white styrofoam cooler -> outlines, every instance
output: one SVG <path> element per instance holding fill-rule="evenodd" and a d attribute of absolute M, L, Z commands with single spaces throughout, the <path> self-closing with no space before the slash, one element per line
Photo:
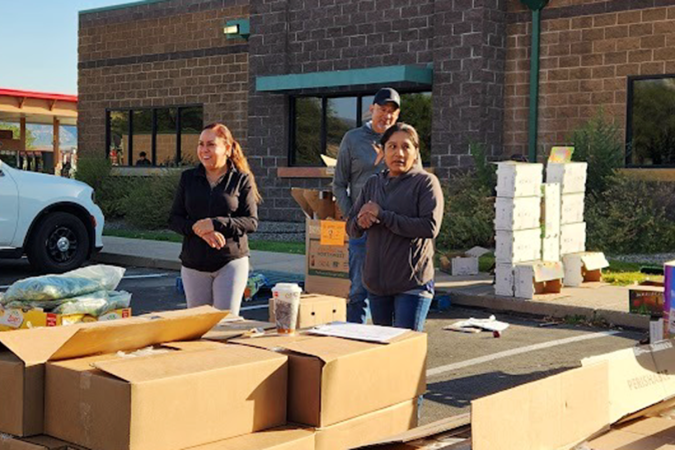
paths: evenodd
<path fill-rule="evenodd" d="M 561 194 L 580 193 L 585 192 L 585 187 L 587 175 L 587 162 L 571 162 L 569 163 L 548 163 L 546 170 L 546 181 L 549 183 L 561 183 Z"/>
<path fill-rule="evenodd" d="M 514 266 L 511 264 L 495 264 L 495 295 L 504 296 L 512 297 L 514 294 Z"/>
<path fill-rule="evenodd" d="M 497 197 L 495 201 L 495 230 L 519 230 L 536 228 L 540 226 L 541 209 L 540 204 L 541 200 L 540 197 L 517 197 L 513 198 Z"/>
<path fill-rule="evenodd" d="M 508 231 L 497 230 L 495 234 L 495 259 L 497 263 L 515 263 L 525 261 L 539 260 L 541 256 L 541 249 L 542 241 L 540 227 L 535 229 Z"/>
<path fill-rule="evenodd" d="M 479 257 L 467 256 L 465 257 L 453 257 L 451 260 L 451 272 L 453 276 L 472 275 L 477 275 L 479 272 Z"/>
<path fill-rule="evenodd" d="M 525 163 L 510 161 L 497 163 L 497 185 L 496 189 L 498 197 L 507 197 L 512 198 L 516 197 L 541 196 L 541 186 L 543 179 L 543 165 L 538 163 Z"/>
<path fill-rule="evenodd" d="M 584 193 L 575 193 L 573 194 L 563 194 L 561 197 L 561 210 L 560 223 L 563 224 L 578 223 L 584 221 L 584 201 L 585 197 Z"/>
<path fill-rule="evenodd" d="M 585 252 L 586 232 L 586 222 L 578 222 L 580 223 L 567 224 L 561 225 L 560 246 L 560 254 L 563 256 L 572 253 Z"/>
<path fill-rule="evenodd" d="M 548 237 L 559 236 L 560 232 L 561 204 L 561 196 L 560 192 L 561 188 L 559 183 L 546 183 L 542 185 L 543 198 L 542 219 L 544 237 Z"/>

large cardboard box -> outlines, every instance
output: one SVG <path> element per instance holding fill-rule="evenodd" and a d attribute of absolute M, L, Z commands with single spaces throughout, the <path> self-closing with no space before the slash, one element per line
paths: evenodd
<path fill-rule="evenodd" d="M 664 308 L 664 282 L 646 281 L 636 285 L 629 287 L 629 313 L 648 315 L 662 315 Z"/>
<path fill-rule="evenodd" d="M 290 193 L 302 209 L 306 217 L 306 258 L 305 291 L 309 293 L 314 293 L 339 296 L 344 298 L 348 297 L 350 285 L 349 272 L 348 243 L 349 239 L 346 233 L 346 223 L 342 220 L 342 215 L 334 199 L 332 192 L 293 188 Z"/>
<path fill-rule="evenodd" d="M 516 263 L 537 260 L 541 259 L 541 249 L 542 241 L 540 228 L 536 228 L 529 230 L 521 230 L 510 232 L 497 230 L 495 240 L 495 259 L 497 263 Z"/>
<path fill-rule="evenodd" d="M 201 307 L 192 309 L 159 313 L 116 321 L 77 324 L 65 327 L 52 327 L 18 330 L 0 333 L 0 397 L 2 404 L 0 411 L 0 432 L 21 436 L 42 434 L 44 430 L 44 364 L 48 361 L 55 361 L 95 354 L 131 350 L 166 342 L 198 339 L 222 319 L 226 313 L 209 307 Z"/>
<path fill-rule="evenodd" d="M 239 339 L 230 342 L 278 351 L 283 349 L 289 358 L 288 421 L 316 427 L 325 427 L 394 405 L 423 394 L 426 388 L 426 367 L 427 335 L 422 333 L 409 332 L 389 344 L 378 344 L 345 339 L 299 334 L 293 337 L 271 335 L 259 338 Z"/>
<path fill-rule="evenodd" d="M 584 203 L 585 197 L 584 193 L 573 193 L 561 195 L 561 215 L 560 224 L 578 223 L 584 221 L 584 209 L 585 211 Z"/>
<path fill-rule="evenodd" d="M 495 203 L 495 229 L 508 231 L 537 228 L 540 224 L 540 207 L 541 199 L 538 195 L 534 197 L 496 198 Z"/>
<path fill-rule="evenodd" d="M 191 447 L 189 450 L 315 450 L 315 432 L 310 429 L 291 427 L 291 426 L 267 430 L 211 443 L 195 447 Z"/>
<path fill-rule="evenodd" d="M 316 429 L 315 440 L 315 450 L 340 450 L 354 448 L 378 440 L 402 433 L 411 429 L 417 425 L 417 399 L 416 398 L 395 405 L 326 427 Z"/>
<path fill-rule="evenodd" d="M 210 343 L 211 348 L 199 350 L 178 350 L 156 355 L 127 358 L 112 354 L 46 363 L 45 426 L 47 434 L 95 450 L 178 450 L 283 425 L 286 419 L 287 356 L 250 347 Z"/>
<path fill-rule="evenodd" d="M 19 438 L 15 438 L 8 435 L 0 435 L 0 450 L 88 450 L 67 442 L 62 441 L 46 435 L 40 435 L 32 437 Z"/>
<path fill-rule="evenodd" d="M 568 163 L 548 163 L 546 170 L 546 181 L 550 183 L 561 183 L 561 194 L 581 193 L 585 192 L 585 186 L 587 175 L 587 162 L 570 162 Z"/>
<path fill-rule="evenodd" d="M 514 294 L 514 266 L 511 264 L 496 264 L 495 269 L 495 295 L 504 296 L 512 297 Z"/>
<path fill-rule="evenodd" d="M 582 252 L 569 254 L 563 256 L 564 270 L 564 286 L 575 287 L 582 285 L 585 282 L 598 282 L 602 280 L 602 269 L 610 266 L 602 252 Z"/>
<path fill-rule="evenodd" d="M 67 325 L 71 325 L 77 323 L 113 320 L 131 317 L 132 313 L 131 308 L 124 308 L 111 311 L 99 317 L 83 314 L 57 314 L 46 312 L 41 309 L 32 309 L 25 311 L 18 309 L 6 309 L 0 308 L 0 331 L 10 331 L 18 329 L 23 329 L 41 327 L 49 327 Z"/>
<path fill-rule="evenodd" d="M 308 328 L 332 322 L 346 322 L 346 302 L 345 298 L 326 295 L 312 294 L 301 294 L 296 329 Z M 276 319 L 274 307 L 274 298 L 269 299 L 269 322 L 274 324 Z"/>
<path fill-rule="evenodd" d="M 578 223 L 561 225 L 560 246 L 560 254 L 562 258 L 565 254 L 584 252 L 586 248 L 586 222 L 582 222 Z"/>
<path fill-rule="evenodd" d="M 541 294 L 560 293 L 562 286 L 562 279 L 564 275 L 563 266 L 561 262 L 551 262 L 536 261 L 532 262 L 516 264 L 514 272 L 514 293 L 515 297 L 526 299 L 531 299 L 536 295 Z"/>
<path fill-rule="evenodd" d="M 510 161 L 506 161 L 497 163 L 497 182 L 496 191 L 498 197 L 506 197 L 511 198 L 518 197 L 541 196 L 541 186 L 543 178 L 543 165 L 539 163 L 525 163 Z"/>
<path fill-rule="evenodd" d="M 231 339 L 237 338 L 245 335 L 252 330 L 270 330 L 276 328 L 275 324 L 270 322 L 251 320 L 241 318 L 236 320 L 232 320 L 228 317 L 220 322 L 204 335 L 202 339 L 220 342 L 225 342 Z"/>

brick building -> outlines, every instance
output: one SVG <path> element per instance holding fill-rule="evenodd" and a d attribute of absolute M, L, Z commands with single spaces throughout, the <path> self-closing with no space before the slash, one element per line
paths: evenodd
<path fill-rule="evenodd" d="M 331 181 L 319 155 L 334 156 L 343 131 L 366 121 L 372 94 L 382 85 L 394 86 L 404 94 L 403 118 L 419 128 L 424 142 L 425 160 L 444 181 L 450 179 L 454 170 L 471 165 L 469 142 L 483 143 L 493 159 L 527 153 L 529 79 L 532 14 L 517 0 L 146 0 L 126 5 L 81 12 L 79 46 L 79 151 L 106 154 L 120 166 L 133 166 L 143 150 L 156 166 L 192 158 L 200 125 L 219 120 L 229 125 L 245 149 L 265 197 L 260 216 L 266 220 L 299 220 L 301 214 L 289 194 L 290 187 L 326 187 Z M 675 126 L 650 141 L 650 130 L 639 114 L 656 97 L 666 118 L 675 82 L 668 74 L 675 74 L 675 0 L 551 0 L 542 13 L 539 141 L 542 147 L 565 142 L 571 131 L 603 109 L 626 134 L 628 165 L 668 165 L 671 161 L 667 151 Z M 222 29 L 235 21 L 250 26 L 250 37 L 225 36 Z"/>

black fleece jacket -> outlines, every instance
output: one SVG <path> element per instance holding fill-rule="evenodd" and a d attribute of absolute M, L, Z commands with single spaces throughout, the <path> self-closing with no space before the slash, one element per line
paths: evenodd
<path fill-rule="evenodd" d="M 258 224 L 257 206 L 251 186 L 251 176 L 238 171 L 230 164 L 228 172 L 216 187 L 212 190 L 206 177 L 205 168 L 201 164 L 195 168 L 183 171 L 171 211 L 169 223 L 171 229 L 184 236 L 180 258 L 184 266 L 192 269 L 209 272 L 217 271 L 232 260 L 250 255 L 247 234 L 256 231 Z M 215 230 L 223 234 L 226 240 L 226 246 L 219 250 L 212 248 L 192 231 L 192 227 L 199 219 L 225 217 L 224 222 L 214 220 Z"/>

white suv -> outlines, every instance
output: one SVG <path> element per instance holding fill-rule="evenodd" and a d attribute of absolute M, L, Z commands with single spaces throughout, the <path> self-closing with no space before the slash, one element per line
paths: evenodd
<path fill-rule="evenodd" d="M 82 182 L 50 175 L 23 171 L 11 167 L 0 160 L 0 258 L 19 258 L 26 253 L 31 264 L 41 272 L 50 273 L 61 273 L 81 266 L 94 252 L 102 249 L 102 234 L 104 219 L 101 209 L 93 202 L 94 190 L 89 186 Z"/>

